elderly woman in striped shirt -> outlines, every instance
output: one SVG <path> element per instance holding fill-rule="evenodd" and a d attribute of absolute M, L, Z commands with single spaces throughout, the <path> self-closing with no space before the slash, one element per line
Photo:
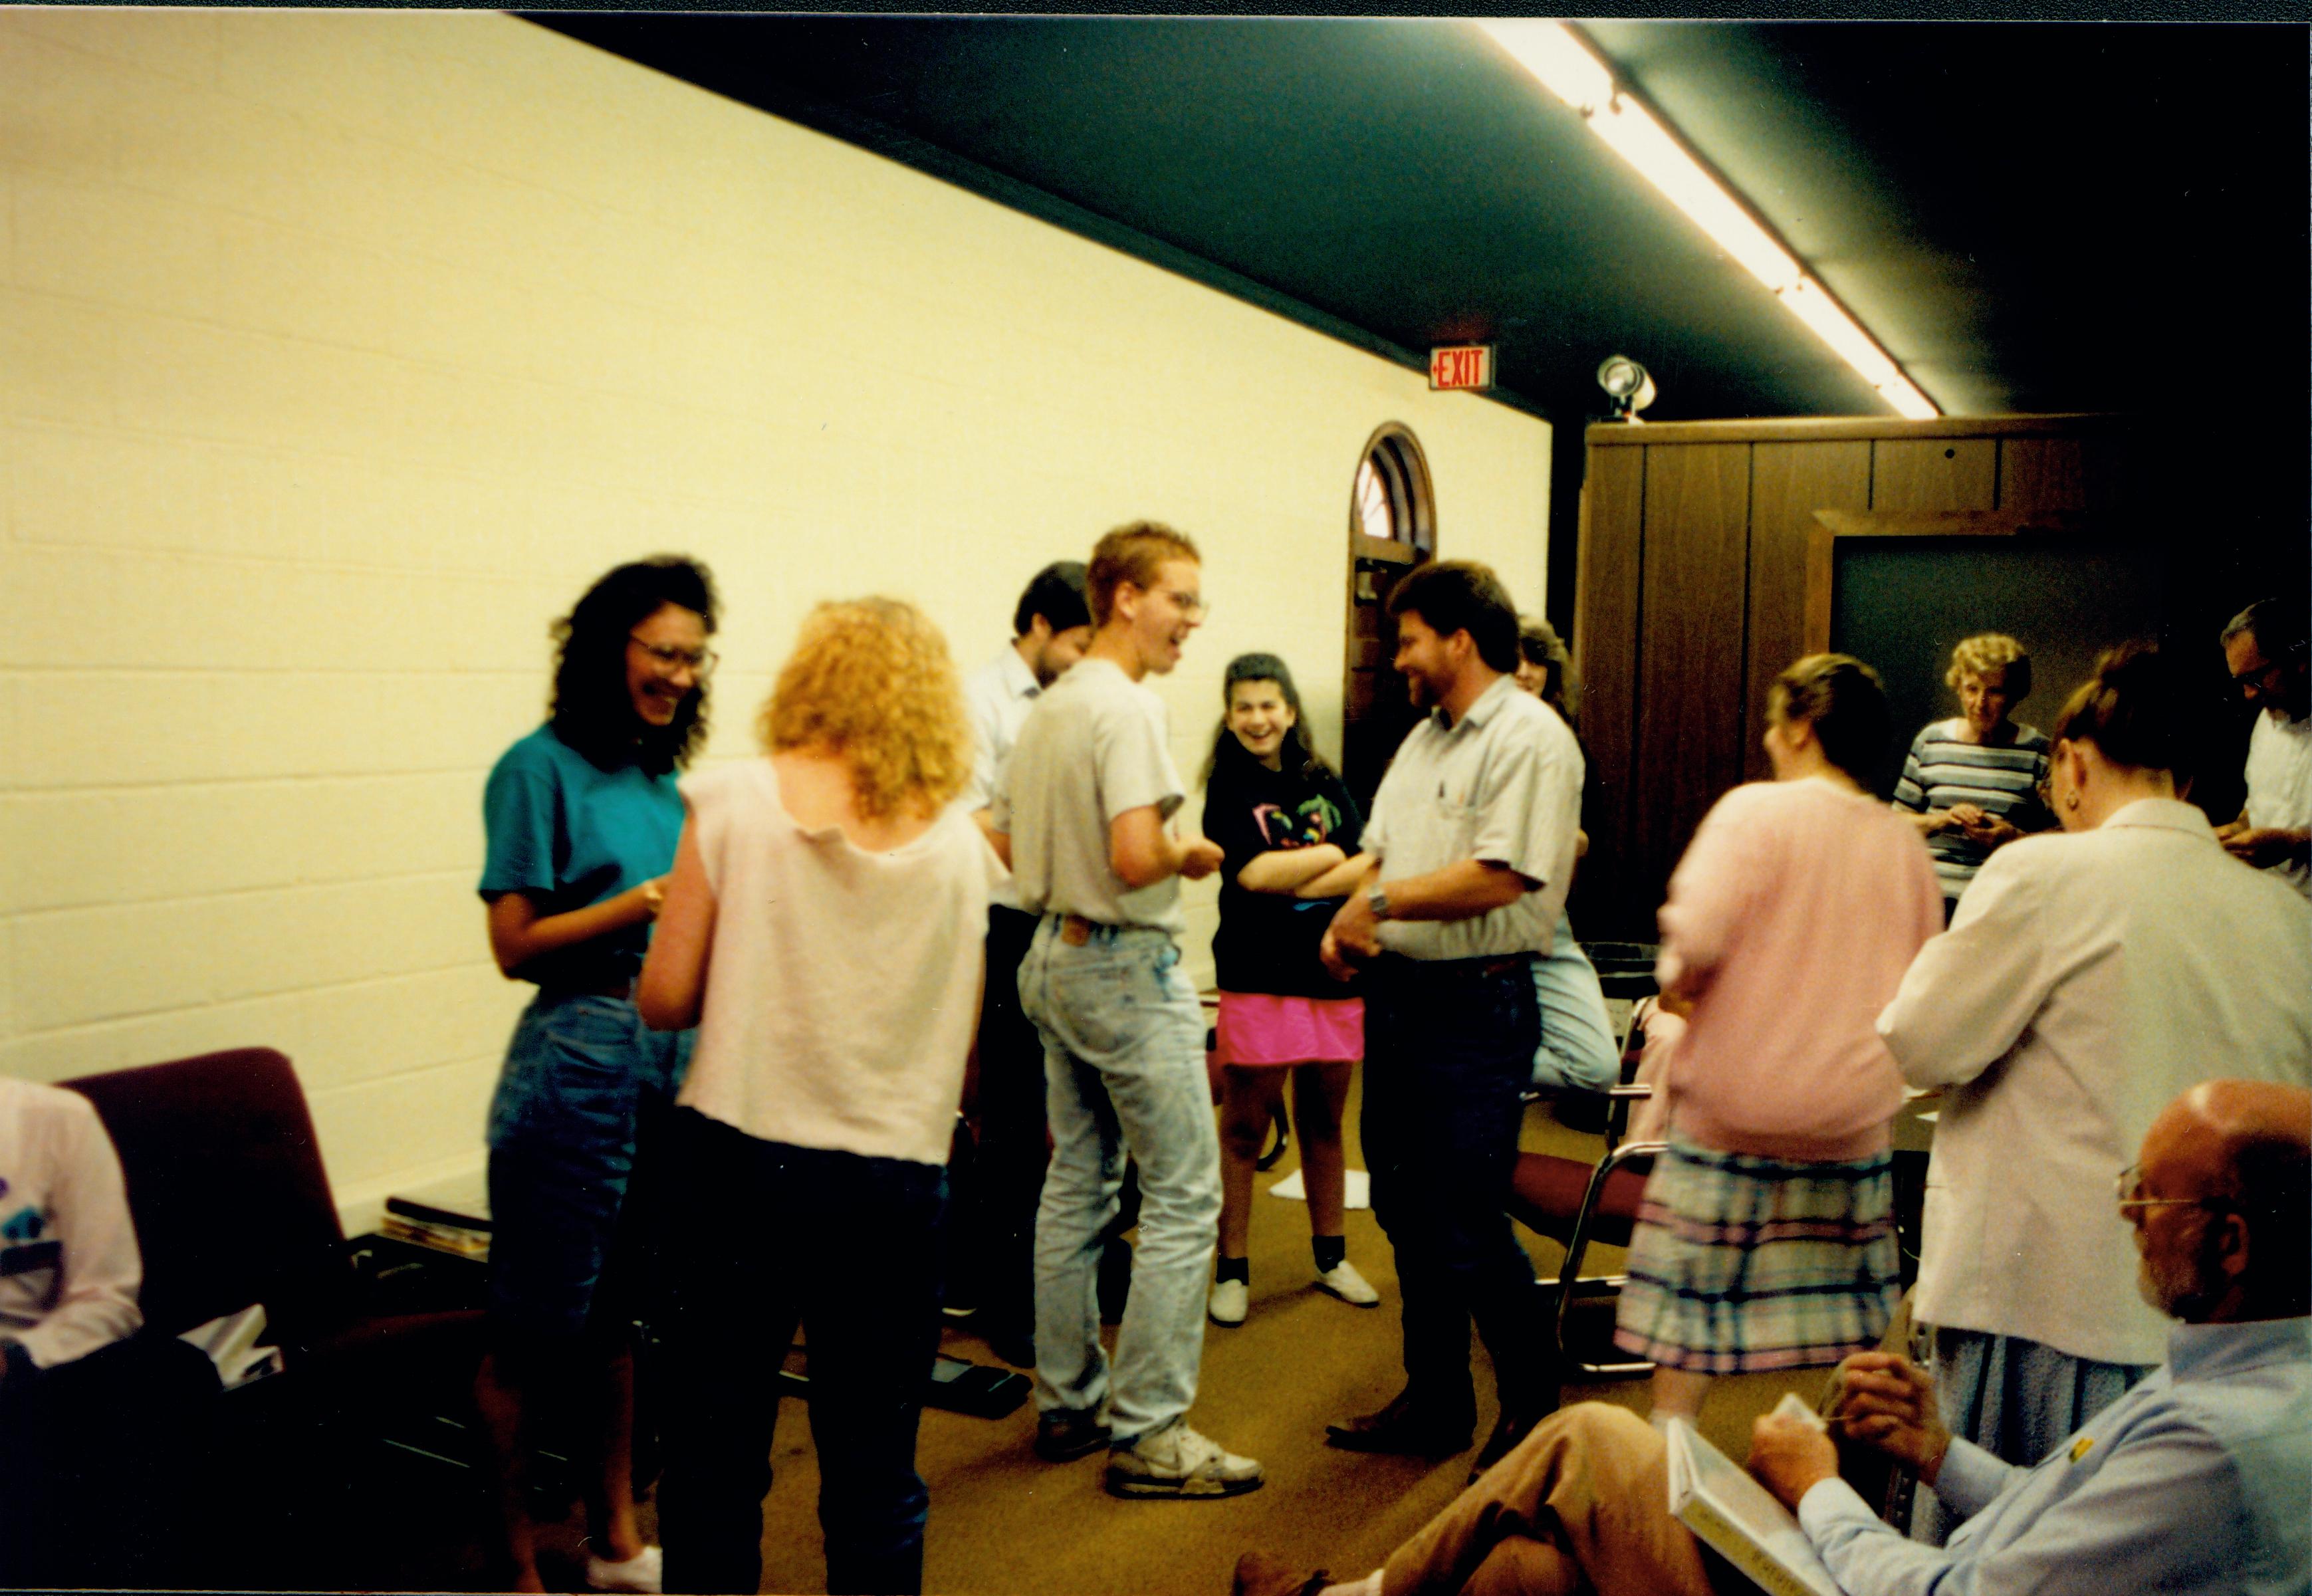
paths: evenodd
<path fill-rule="evenodd" d="M 2027 833 L 2049 829 L 2053 821 L 2038 794 L 2049 770 L 2049 741 L 2040 730 L 2011 721 L 2010 713 L 2031 690 L 2029 655 L 2013 637 L 1987 632 L 1966 638 L 1955 646 L 1945 681 L 1958 693 L 1961 715 L 1929 723 L 1914 739 L 1892 802 L 1913 816 L 1928 846 L 1945 899 L 1947 921 L 1969 881 L 1993 850 Z"/>

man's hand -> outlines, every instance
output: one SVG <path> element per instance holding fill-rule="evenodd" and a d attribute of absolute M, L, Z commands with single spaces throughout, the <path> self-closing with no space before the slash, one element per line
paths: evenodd
<path fill-rule="evenodd" d="M 1932 1485 L 1949 1444 L 1950 1434 L 1940 1418 L 1930 1381 L 1924 1372 L 1908 1359 L 1896 1355 L 1872 1352 L 1852 1355 L 1838 1365 L 1832 1377 L 1829 1424 L 1836 1434 L 1878 1449 L 1913 1469 L 1921 1479 Z"/>
<path fill-rule="evenodd" d="M 2261 869 L 2287 862 L 2292 856 L 2302 856 L 2307 851 L 2308 837 L 2312 835 L 2302 829 L 2243 826 L 2218 832 L 2220 842 L 2231 855 Z"/>
<path fill-rule="evenodd" d="M 1186 880 L 1200 880 L 1214 873 L 1222 863 L 1223 853 L 1220 845 L 1202 837 L 1195 837 L 1179 844 L 1178 874 Z"/>
<path fill-rule="evenodd" d="M 1378 925 L 1365 892 L 1352 891 L 1334 917 L 1323 941 L 1334 947 L 1336 956 L 1353 961 L 1377 958 L 1383 951 L 1378 934 Z"/>
<path fill-rule="evenodd" d="M 1824 1479 L 1836 1478 L 1838 1469 L 1836 1448 L 1827 1434 L 1809 1418 L 1772 1412 L 1756 1418 L 1747 1468 L 1782 1503 L 1794 1510 L 1808 1489 Z"/>

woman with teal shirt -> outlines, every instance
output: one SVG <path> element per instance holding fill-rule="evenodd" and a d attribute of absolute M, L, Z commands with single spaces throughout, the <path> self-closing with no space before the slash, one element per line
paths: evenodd
<path fill-rule="evenodd" d="M 685 816 L 674 776 L 705 740 L 708 648 L 719 609 L 709 572 L 687 558 L 659 557 L 612 569 L 554 627 L 559 649 L 549 721 L 512 745 L 493 768 L 484 795 L 487 850 L 481 882 L 492 951 L 503 972 L 539 988 L 518 1022 L 488 1115 L 492 1343 L 476 1391 L 495 1456 L 512 1591 L 540 1591 L 526 1482 L 531 1423 L 545 1402 L 576 1406 L 573 1434 L 600 1438 L 600 1455 L 585 1477 L 591 1540 L 586 1581 L 596 1589 L 657 1592 L 661 1554 L 637 1534 L 631 1483 L 633 1366 L 626 1334 L 639 1269 L 637 1226 L 619 1223 L 635 1158 L 636 1129 L 670 1102 L 689 1053 L 689 1037 L 648 1031 L 632 999 Z"/>

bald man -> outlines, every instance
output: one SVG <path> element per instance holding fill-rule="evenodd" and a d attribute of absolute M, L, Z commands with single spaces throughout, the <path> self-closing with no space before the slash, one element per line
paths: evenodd
<path fill-rule="evenodd" d="M 1749 1468 L 1798 1517 L 1846 1596 L 1941 1596 L 2028 1591 L 2038 1596 L 2267 1596 L 2312 1586 L 2312 1093 L 2293 1086 L 2219 1080 L 2193 1088 L 2159 1115 L 2142 1143 L 2140 1162 L 2118 1173 L 2117 1216 L 2133 1228 L 2143 1297 L 2173 1319 L 2168 1361 L 2031 1469 L 2005 1463 L 1945 1430 L 1925 1373 L 1902 1357 L 1871 1353 L 1848 1358 L 1834 1376 L 1833 1430 L 1912 1466 L 1965 1516 L 1944 1548 L 1915 1544 L 1882 1522 L 1840 1478 L 1833 1440 L 1805 1422 L 1769 1416 L 1756 1422 Z M 1565 1596 L 1593 1590 L 1606 1596 L 1735 1596 L 1748 1581 L 1704 1563 L 1695 1539 L 1668 1514 L 1664 1446 L 1658 1433 L 1624 1409 L 1586 1403 L 1553 1416 L 1366 1580 L 1328 1587 L 1257 1551 L 1239 1563 L 1237 1596 Z"/>

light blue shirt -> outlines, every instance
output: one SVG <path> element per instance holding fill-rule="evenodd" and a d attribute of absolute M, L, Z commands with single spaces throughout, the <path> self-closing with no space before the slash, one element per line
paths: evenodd
<path fill-rule="evenodd" d="M 1843 1481 L 1827 1479 L 1811 1488 L 1800 1504 L 1800 1521 L 1848 1596 L 2268 1596 L 2312 1589 L 2312 1320 L 2299 1318 L 2228 1325 L 2176 1325 L 2170 1336 L 2169 1360 L 2035 1468 L 2022 1469 L 1955 1437 L 1934 1485 L 1938 1495 L 1966 1520 L 1940 1549 L 1912 1542 L 1885 1524 Z"/>

